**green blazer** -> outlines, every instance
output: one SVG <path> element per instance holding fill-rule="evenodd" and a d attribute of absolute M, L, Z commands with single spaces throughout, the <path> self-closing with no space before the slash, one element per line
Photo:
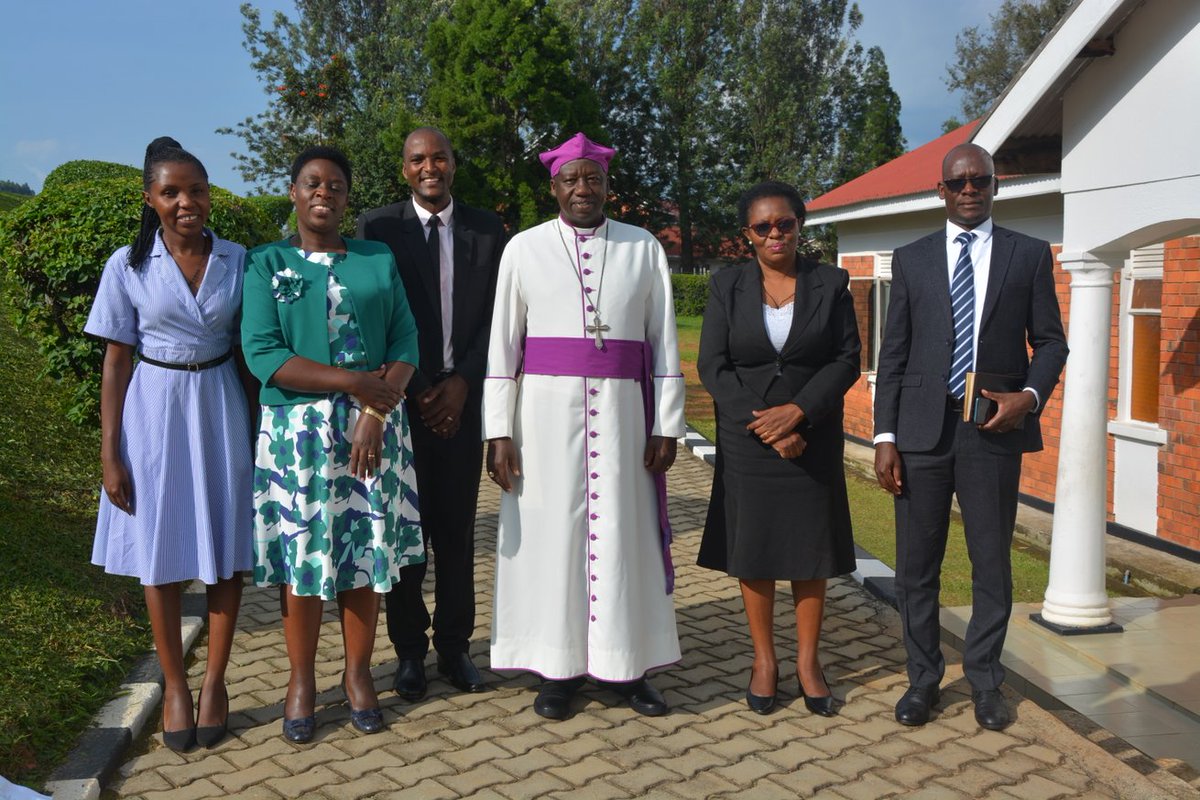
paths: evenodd
<path fill-rule="evenodd" d="M 286 239 L 257 247 L 247 254 L 243 294 L 241 330 L 242 346 L 249 369 L 262 384 L 260 400 L 263 405 L 291 405 L 325 397 L 326 393 L 309 393 L 286 390 L 271 383 L 272 376 L 289 359 L 297 355 L 324 364 L 331 364 L 326 294 L 327 267 L 306 261 Z M 369 362 L 368 370 L 396 360 L 418 365 L 418 346 L 416 326 L 390 249 L 382 243 L 346 238 L 347 257 L 334 265 L 334 273 L 349 294 Z M 287 293 L 292 302 L 275 298 L 271 279 L 288 268 L 302 277 L 298 286 Z"/>

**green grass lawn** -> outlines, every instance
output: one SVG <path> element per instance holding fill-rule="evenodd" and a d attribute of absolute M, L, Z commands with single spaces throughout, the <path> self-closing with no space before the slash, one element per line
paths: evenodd
<path fill-rule="evenodd" d="M 847 469 L 847 478 L 855 540 L 859 545 L 891 567 L 895 568 L 895 536 L 893 502 L 891 496 L 879 487 L 875 480 L 864 477 L 852 469 Z M 715 425 L 712 400 L 700 383 L 695 368 L 702 317 L 684 316 L 677 319 L 681 364 L 687 387 L 685 412 L 688 423 L 711 441 L 715 441 Z M 944 606 L 969 605 L 971 601 L 970 570 L 961 521 L 956 517 L 952 520 L 943 569 L 941 600 Z M 1017 545 L 1012 555 L 1015 602 L 1036 602 L 1042 599 L 1048 579 L 1048 563 L 1039 551 Z"/>
<path fill-rule="evenodd" d="M 63 418 L 65 394 L 57 384 L 36 378 L 42 361 L 33 345 L 13 330 L 8 303 L 0 300 L 0 527 L 0 746 L 0 774 L 15 782 L 38 786 L 72 746 L 99 707 L 112 698 L 132 662 L 151 645 L 140 585 L 134 580 L 107 576 L 90 561 L 100 474 L 98 429 L 80 429 Z"/>

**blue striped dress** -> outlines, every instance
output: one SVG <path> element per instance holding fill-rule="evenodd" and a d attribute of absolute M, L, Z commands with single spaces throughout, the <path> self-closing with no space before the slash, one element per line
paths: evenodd
<path fill-rule="evenodd" d="M 136 577 L 145 585 L 160 585 L 199 578 L 208 585 L 253 567 L 251 487 L 252 459 L 247 400 L 232 359 L 216 367 L 196 372 L 174 370 L 138 362 L 126 393 L 121 430 L 120 452 L 132 481 L 133 515 L 116 508 L 102 490 L 92 560 L 109 573 Z M 212 250 L 201 285 L 195 297 L 159 235 L 147 260 L 136 271 L 125 266 L 129 247 L 119 249 L 107 262 L 85 329 L 86 334 L 135 346 L 152 359 L 172 363 L 201 362 L 217 358 L 237 343 L 245 249 L 213 236 Z"/>

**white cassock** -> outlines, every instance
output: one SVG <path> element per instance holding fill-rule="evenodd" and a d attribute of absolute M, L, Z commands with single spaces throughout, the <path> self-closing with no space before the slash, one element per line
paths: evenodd
<path fill-rule="evenodd" d="M 491 652 L 491 668 L 531 670 L 556 680 L 587 674 L 602 680 L 628 681 L 680 658 L 672 596 L 668 593 L 659 528 L 659 504 L 653 479 L 642 463 L 647 439 L 641 385 L 633 379 L 521 374 L 526 338 L 563 337 L 593 348 L 595 315 L 598 311 L 604 340 L 647 341 L 653 353 L 653 435 L 677 438 L 684 434 L 684 385 L 679 365 L 671 287 L 666 255 L 655 237 L 640 228 L 609 220 L 596 229 L 575 229 L 557 218 L 514 236 L 504 251 L 500 264 L 483 401 L 484 438 L 512 437 L 520 458 L 521 475 L 501 501 Z"/>

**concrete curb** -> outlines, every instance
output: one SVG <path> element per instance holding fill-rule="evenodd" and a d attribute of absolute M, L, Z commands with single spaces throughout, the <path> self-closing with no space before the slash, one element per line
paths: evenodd
<path fill-rule="evenodd" d="M 152 717 L 162 698 L 163 678 L 156 654 L 151 651 L 138 660 L 120 687 L 118 696 L 103 706 L 93 719 L 91 727 L 82 734 L 75 746 L 49 777 L 43 790 L 57 800 L 97 800 L 131 744 L 140 737 L 147 724 L 153 724 Z M 182 600 L 182 633 L 184 654 L 189 653 L 205 624 L 206 604 L 204 584 L 196 580 L 184 590 Z"/>

